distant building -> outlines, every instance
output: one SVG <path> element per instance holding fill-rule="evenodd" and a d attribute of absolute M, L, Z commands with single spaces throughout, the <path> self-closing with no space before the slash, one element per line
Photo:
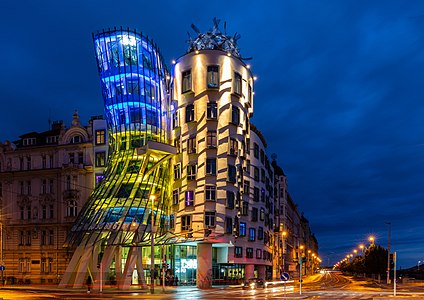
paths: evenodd
<path fill-rule="evenodd" d="M 96 178 L 101 180 L 106 162 L 108 141 L 105 121 L 98 118 L 90 120 L 89 125 L 85 127 L 80 124 L 79 117 L 75 112 L 71 126 L 67 128 L 62 122 L 54 122 L 50 130 L 41 133 L 33 132 L 22 135 L 18 141 L 0 143 L 0 220 L 3 231 L 2 248 L 2 260 L 6 270 L 2 273 L 8 283 L 57 283 L 64 272 L 71 256 L 63 246 L 67 234 L 75 219 L 94 187 Z"/>

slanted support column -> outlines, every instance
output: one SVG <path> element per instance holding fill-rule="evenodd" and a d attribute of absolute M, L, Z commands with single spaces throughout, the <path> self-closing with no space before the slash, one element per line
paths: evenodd
<path fill-rule="evenodd" d="M 198 288 L 204 289 L 212 287 L 212 243 L 199 243 L 197 246 L 197 273 L 196 284 Z"/>
<path fill-rule="evenodd" d="M 254 275 L 254 267 L 256 267 L 252 264 L 248 264 L 250 265 L 245 265 L 245 279 L 248 279 L 256 277 Z"/>

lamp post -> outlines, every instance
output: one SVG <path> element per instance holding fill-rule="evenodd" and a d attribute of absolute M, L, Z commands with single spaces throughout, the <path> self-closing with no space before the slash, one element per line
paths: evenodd
<path fill-rule="evenodd" d="M 364 245 L 362 244 L 360 244 L 359 247 L 361 249 L 362 255 L 364 252 Z"/>
<path fill-rule="evenodd" d="M 374 246 L 375 239 L 374 236 L 370 236 L 369 239 L 370 243 L 371 242 L 370 246 Z"/>
<path fill-rule="evenodd" d="M 282 272 L 285 272 L 285 239 L 287 235 L 287 233 L 288 232 L 284 231 L 282 233 L 282 243 L 283 241 L 282 245 L 283 249 L 282 250 Z"/>
<path fill-rule="evenodd" d="M 388 225 L 388 250 L 387 267 L 387 284 L 391 283 L 390 282 L 390 238 L 391 228 L 391 224 L 392 223 L 388 222 L 385 224 Z"/>
<path fill-rule="evenodd" d="M 150 267 L 151 275 L 151 284 L 150 289 L 151 293 L 154 293 L 154 273 L 155 269 L 154 262 L 154 204 L 155 196 L 153 195 L 150 196 L 151 204 L 151 269 Z"/>

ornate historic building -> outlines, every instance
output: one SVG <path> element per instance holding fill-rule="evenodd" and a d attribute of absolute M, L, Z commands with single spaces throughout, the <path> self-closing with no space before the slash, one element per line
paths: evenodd
<path fill-rule="evenodd" d="M 6 142 L 0 145 L 0 220 L 2 227 L 2 259 L 5 270 L 3 274 L 8 283 L 57 283 L 63 274 L 72 254 L 63 247 L 66 236 L 87 198 L 93 190 L 96 178 L 101 179 L 107 156 L 107 134 L 105 121 L 94 117 L 86 128 L 80 124 L 79 115 L 74 113 L 71 127 L 67 127 L 61 122 L 54 122 L 50 130 L 41 133 L 33 132 L 22 135 L 16 142 Z"/>

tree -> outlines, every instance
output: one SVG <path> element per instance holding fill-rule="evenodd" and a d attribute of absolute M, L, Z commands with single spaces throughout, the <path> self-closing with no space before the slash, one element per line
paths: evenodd
<path fill-rule="evenodd" d="M 366 250 L 365 255 L 364 263 L 365 269 L 367 274 L 384 274 L 386 271 L 387 267 L 387 263 L 388 251 L 384 248 L 379 245 L 377 246 L 372 245 Z"/>

